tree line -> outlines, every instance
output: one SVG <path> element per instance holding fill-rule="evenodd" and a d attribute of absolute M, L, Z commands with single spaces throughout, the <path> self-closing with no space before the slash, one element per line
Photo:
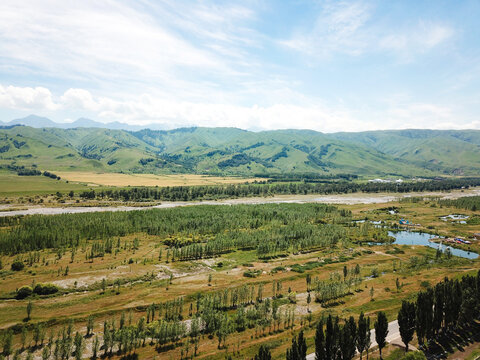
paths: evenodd
<path fill-rule="evenodd" d="M 107 199 L 129 201 L 153 200 L 158 201 L 184 201 L 250 197 L 257 196 L 265 197 L 274 195 L 317 194 L 337 194 L 363 192 L 368 193 L 387 192 L 402 193 L 411 192 L 442 191 L 465 188 L 472 186 L 480 186 L 480 178 L 467 178 L 417 181 L 398 183 L 375 183 L 371 182 L 365 183 L 346 181 L 320 183 L 304 182 L 261 183 L 196 186 L 152 187 L 136 187 L 120 189 L 89 190 L 80 193 L 80 197 L 87 199 Z"/>
<path fill-rule="evenodd" d="M 453 280 L 446 278 L 433 287 L 419 293 L 415 302 L 402 301 L 402 306 L 398 314 L 398 321 L 402 339 L 408 350 L 408 344 L 413 338 L 415 332 L 419 343 L 422 348 L 428 348 L 428 343 L 438 338 L 443 335 L 450 335 L 459 328 L 468 327 L 474 323 L 479 317 L 480 311 L 480 306 L 477 301 L 480 297 L 480 270 L 475 276 L 469 275 Z"/>
<path fill-rule="evenodd" d="M 448 207 L 452 207 L 474 211 L 476 211 L 480 210 L 480 196 L 470 196 L 466 197 L 462 197 L 457 199 L 451 200 L 452 199 L 439 200 L 437 204 Z"/>

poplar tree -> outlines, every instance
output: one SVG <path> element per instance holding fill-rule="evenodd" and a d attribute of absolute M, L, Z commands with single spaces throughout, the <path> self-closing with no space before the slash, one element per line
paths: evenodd
<path fill-rule="evenodd" d="M 377 316 L 377 320 L 376 320 L 374 325 L 375 331 L 375 339 L 379 347 L 380 359 L 382 359 L 382 349 L 385 347 L 386 343 L 386 337 L 389 331 L 388 330 L 388 320 L 385 313 L 381 311 L 380 311 Z"/>
<path fill-rule="evenodd" d="M 320 320 L 316 327 L 315 340 L 315 360 L 326 360 L 325 347 L 325 334 L 323 329 L 324 325 L 323 320 Z"/>
<path fill-rule="evenodd" d="M 398 314 L 398 321 L 400 333 L 402 341 L 405 345 L 405 351 L 408 352 L 408 343 L 413 340 L 413 336 L 415 329 L 415 304 L 407 301 L 403 301 L 401 308 Z"/>
<path fill-rule="evenodd" d="M 265 345 L 261 345 L 258 351 L 253 360 L 270 360 L 272 359 L 270 351 Z"/>
<path fill-rule="evenodd" d="M 369 331 L 367 327 L 367 321 L 364 316 L 363 312 L 361 312 L 361 313 L 358 320 L 358 332 L 356 344 L 357 349 L 360 355 L 360 360 L 362 359 L 362 354 L 365 349 L 367 341 L 367 332 Z"/>

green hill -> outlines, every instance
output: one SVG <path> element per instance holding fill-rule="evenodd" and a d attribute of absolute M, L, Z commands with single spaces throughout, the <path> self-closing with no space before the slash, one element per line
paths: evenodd
<path fill-rule="evenodd" d="M 406 161 L 418 167 L 439 173 L 448 174 L 478 174 L 480 167 L 480 131 L 470 130 L 451 131 L 425 130 L 401 130 L 397 131 L 376 131 L 356 133 L 341 133 L 331 134 L 334 138 L 352 143 L 361 144 L 377 150 L 401 160 Z"/>
<path fill-rule="evenodd" d="M 120 130 L 89 128 L 62 129 L 58 128 L 35 128 L 24 126 L 0 127 L 0 165 L 11 165 L 53 170 L 141 173 L 193 173 L 235 175 L 313 173 L 322 175 L 353 174 L 367 177 L 406 176 L 467 175 L 478 175 L 480 171 L 480 131 L 443 131 L 421 130 L 383 131 L 325 134 L 308 130 L 285 130 L 253 132 L 232 128 L 185 128 L 166 131 L 157 131 L 146 129 L 135 132 Z"/>

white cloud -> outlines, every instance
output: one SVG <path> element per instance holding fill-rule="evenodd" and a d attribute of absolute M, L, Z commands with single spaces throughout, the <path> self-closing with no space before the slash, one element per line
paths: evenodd
<path fill-rule="evenodd" d="M 109 0 L 101 2 L 90 0 L 78 2 L 67 2 L 59 0 L 29 1 L 4 0 L 0 5 L 0 50 L 11 71 L 33 73 L 73 81 L 79 81 L 106 88 L 113 88 L 117 91 L 134 91 L 138 87 L 158 87 L 178 92 L 182 89 L 205 88 L 204 84 L 191 78 L 191 74 L 215 77 L 241 75 L 240 66 L 235 66 L 242 51 L 235 51 L 236 44 L 255 38 L 238 24 L 251 18 L 252 14 L 239 6 L 206 7 L 206 3 L 183 5 L 185 13 L 169 11 L 167 7 L 155 6 L 159 3 L 146 1 L 141 4 Z M 229 52 L 235 56 L 227 56 L 225 42 L 229 43 Z M 189 41 L 192 35 L 202 40 Z M 246 57 L 241 59 L 244 67 L 247 63 Z M 221 25 L 219 30 L 214 30 L 217 25 Z"/>
<path fill-rule="evenodd" d="M 36 88 L 28 87 L 5 86 L 0 85 L 0 107 L 24 110 L 54 110 L 58 108 L 56 104 L 53 101 L 51 92 L 47 89 L 43 87 L 34 87 Z"/>
<path fill-rule="evenodd" d="M 93 98 L 90 92 L 86 90 L 82 89 L 68 89 L 61 97 L 60 99 L 62 103 L 66 108 L 93 111 L 98 111 L 98 104 Z"/>
<path fill-rule="evenodd" d="M 404 59 L 409 61 L 415 54 L 424 53 L 443 43 L 452 38 L 454 34 L 454 30 L 449 26 L 440 24 L 420 22 L 420 23 L 410 30 L 398 31 L 392 34 L 387 34 L 379 39 L 379 45 L 381 49 L 394 51 Z"/>
<path fill-rule="evenodd" d="M 146 125 L 153 123 L 162 124 L 169 128 L 175 128 L 188 126 L 223 127 L 234 127 L 246 129 L 310 129 L 325 132 L 350 131 L 360 131 L 384 129 L 426 128 L 437 129 L 480 128 L 478 120 L 459 115 L 462 111 L 449 105 L 441 105 L 433 103 L 413 101 L 410 97 L 402 94 L 385 99 L 374 109 L 368 107 L 354 111 L 349 107 L 342 105 L 332 106 L 318 99 L 309 98 L 287 90 L 281 90 L 279 96 L 284 97 L 285 101 L 265 106 L 254 105 L 250 106 L 216 102 L 198 102 L 174 100 L 147 94 L 131 97 L 127 100 L 107 97 L 97 97 L 85 89 L 68 89 L 62 95 L 55 97 L 48 89 L 39 87 L 35 88 L 7 86 L 0 85 L 0 107 L 12 109 L 48 111 L 55 110 L 65 113 L 87 113 L 103 122 L 119 121 L 131 124 Z M 62 120 L 72 122 L 68 115 Z"/>
<path fill-rule="evenodd" d="M 359 2 L 332 2 L 323 7 L 315 22 L 311 28 L 298 30 L 290 39 L 279 42 L 285 46 L 304 53 L 317 57 L 326 57 L 336 53 L 340 53 L 352 55 L 357 55 L 363 53 L 367 44 L 367 39 L 362 29 L 370 18 L 370 8 L 366 4 Z"/>
<path fill-rule="evenodd" d="M 390 29 L 397 27 L 391 23 L 388 27 L 381 23 L 381 18 L 375 17 L 376 22 L 372 20 L 374 11 L 372 4 L 362 1 L 346 2 L 341 1 L 337 2 L 328 2 L 322 8 L 317 17 L 315 22 L 308 27 L 299 29 L 289 39 L 280 41 L 280 44 L 284 46 L 316 58 L 328 58 L 337 54 L 353 56 L 389 51 L 394 53 L 404 59 L 411 59 L 414 55 L 426 52 L 452 38 L 454 34 L 453 28 L 447 25 L 434 22 L 428 22 L 420 21 L 415 24 L 403 24 L 394 31 Z"/>

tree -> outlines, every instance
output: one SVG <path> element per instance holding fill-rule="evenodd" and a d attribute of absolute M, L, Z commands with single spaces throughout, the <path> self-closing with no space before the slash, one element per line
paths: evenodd
<path fill-rule="evenodd" d="M 22 324 L 21 337 L 21 348 L 22 350 L 26 348 L 25 347 L 27 339 L 28 332 L 26 327 L 23 325 Z"/>
<path fill-rule="evenodd" d="M 91 315 L 88 317 L 87 324 L 87 332 L 86 336 L 89 337 L 92 335 L 93 335 L 94 322 L 94 318 L 93 315 Z"/>
<path fill-rule="evenodd" d="M 294 336 L 292 340 L 292 345 L 290 349 L 287 349 L 286 358 L 288 360 L 306 360 L 306 356 L 307 348 L 305 339 L 303 333 L 303 329 L 299 334 L 298 339 Z"/>
<path fill-rule="evenodd" d="M 374 324 L 375 332 L 375 339 L 378 345 L 380 354 L 380 359 L 382 359 L 382 349 L 385 347 L 386 343 L 386 337 L 388 333 L 388 320 L 385 313 L 381 311 L 377 314 L 377 319 Z"/>
<path fill-rule="evenodd" d="M 369 350 L 371 346 L 371 340 L 370 323 L 370 319 L 368 316 L 366 319 L 367 323 L 366 330 L 366 335 L 365 339 L 366 339 L 365 343 L 365 347 L 367 358 L 367 360 L 368 360 L 369 356 Z"/>
<path fill-rule="evenodd" d="M 424 344 L 425 338 L 430 339 L 433 335 L 433 299 L 434 295 L 433 290 L 429 289 L 425 292 L 420 292 L 417 297 L 416 308 L 416 318 L 415 327 L 419 344 L 421 346 Z"/>
<path fill-rule="evenodd" d="M 93 340 L 92 351 L 92 355 L 93 359 L 95 359 L 97 358 L 99 349 L 99 344 L 100 346 L 98 335 L 96 335 L 94 341 Z"/>
<path fill-rule="evenodd" d="M 9 330 L 4 336 L 3 343 L 3 354 L 8 358 L 12 353 L 13 338 L 13 334 L 12 331 Z"/>
<path fill-rule="evenodd" d="M 42 332 L 41 327 L 42 325 L 38 323 L 36 324 L 35 324 L 33 332 L 33 339 L 35 343 L 35 347 L 37 347 L 38 343 L 40 340 L 41 330 Z"/>
<path fill-rule="evenodd" d="M 42 355 L 42 360 L 48 360 L 50 356 L 51 352 L 50 346 L 46 346 L 43 348 Z"/>
<path fill-rule="evenodd" d="M 365 349 L 367 341 L 367 332 L 369 336 L 369 330 L 367 327 L 367 321 L 364 316 L 363 312 L 361 312 L 361 313 L 358 320 L 358 332 L 356 344 L 357 349 L 360 354 L 360 360 L 362 359 L 362 354 Z"/>
<path fill-rule="evenodd" d="M 356 331 L 352 327 L 348 320 L 342 328 L 339 335 L 339 344 L 341 355 L 342 360 L 350 360 L 354 357 L 355 353 L 355 349 Z"/>
<path fill-rule="evenodd" d="M 325 336 L 323 328 L 324 324 L 322 319 L 317 325 L 316 329 L 315 338 L 315 360 L 326 360 L 325 351 Z"/>
<path fill-rule="evenodd" d="M 33 309 L 33 303 L 30 301 L 29 301 L 26 308 L 27 314 L 27 320 L 28 322 L 31 318 L 31 313 Z"/>
<path fill-rule="evenodd" d="M 83 338 L 81 334 L 77 332 L 75 336 L 74 342 L 75 348 L 75 352 L 74 350 L 76 360 L 81 360 L 84 348 L 84 342 Z"/>
<path fill-rule="evenodd" d="M 265 345 L 261 345 L 258 351 L 258 354 L 255 355 L 254 360 L 271 360 L 271 354 L 269 349 Z"/>
<path fill-rule="evenodd" d="M 297 341 L 299 352 L 300 358 L 298 358 L 302 360 L 306 359 L 307 351 L 306 339 L 305 341 L 303 330 L 301 330 L 298 337 L 298 343 Z"/>
<path fill-rule="evenodd" d="M 333 320 L 331 315 L 329 315 L 327 319 L 326 325 L 325 340 L 325 359 L 333 359 L 334 357 L 335 338 Z"/>
<path fill-rule="evenodd" d="M 413 339 L 413 335 L 415 330 L 415 305 L 407 301 L 403 301 L 401 308 L 398 314 L 398 321 L 400 333 L 402 341 L 405 345 L 406 349 L 405 351 L 408 352 L 408 343 Z"/>

